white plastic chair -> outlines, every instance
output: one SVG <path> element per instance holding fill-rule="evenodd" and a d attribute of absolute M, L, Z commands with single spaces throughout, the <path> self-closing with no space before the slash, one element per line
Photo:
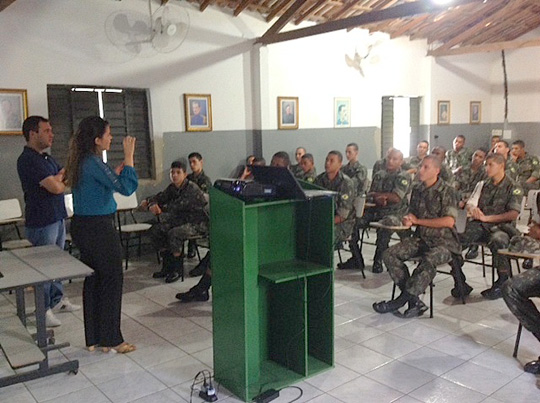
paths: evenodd
<path fill-rule="evenodd" d="M 129 258 L 129 243 L 133 236 L 138 239 L 138 254 L 141 255 L 141 241 L 142 235 L 150 229 L 151 224 L 145 223 L 137 223 L 133 212 L 138 206 L 136 192 L 129 196 L 125 196 L 118 193 L 114 193 L 114 198 L 117 204 L 117 219 L 118 229 L 125 254 L 125 268 L 127 271 Z M 127 213 L 131 216 L 133 223 L 126 224 L 125 216 Z M 124 215 L 124 223 L 122 224 L 121 215 Z"/>
<path fill-rule="evenodd" d="M 24 222 L 22 215 L 22 210 L 18 199 L 14 199 L 0 200 L 0 225 L 5 226 L 13 226 L 17 233 L 18 239 L 1 242 L 0 239 L 0 249 L 10 250 L 30 247 L 33 245 L 26 239 L 22 238 L 19 228 L 17 224 Z"/>

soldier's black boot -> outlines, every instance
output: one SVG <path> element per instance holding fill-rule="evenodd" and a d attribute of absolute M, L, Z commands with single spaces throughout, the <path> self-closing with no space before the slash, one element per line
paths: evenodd
<path fill-rule="evenodd" d="M 209 301 L 209 289 L 211 285 L 211 276 L 206 272 L 202 277 L 198 284 L 191 288 L 188 292 L 180 293 L 176 294 L 176 298 L 182 302 L 205 301 Z"/>
<path fill-rule="evenodd" d="M 451 291 L 451 295 L 455 298 L 464 298 L 469 295 L 473 289 L 470 285 L 466 283 L 466 278 L 462 270 L 463 262 L 463 258 L 459 255 L 454 256 L 450 264 L 452 269 L 451 271 L 454 281 L 454 287 Z"/>
<path fill-rule="evenodd" d="M 378 247 L 377 248 L 375 254 L 372 268 L 372 272 L 375 273 L 382 273 L 384 270 L 382 259 L 382 253 Z"/>
<path fill-rule="evenodd" d="M 482 296 L 487 299 L 494 300 L 502 297 L 502 287 L 504 283 L 508 279 L 508 275 L 506 274 L 499 274 L 499 278 L 495 282 L 492 287 L 488 289 L 481 292 Z"/>
<path fill-rule="evenodd" d="M 170 272 L 170 268 L 172 264 L 173 255 L 168 251 L 161 251 L 160 254 L 162 261 L 162 266 L 161 270 L 153 273 L 153 278 L 165 278 L 168 274 Z"/>
<path fill-rule="evenodd" d="M 540 374 L 540 356 L 537 360 L 526 363 L 524 367 L 524 371 L 529 373 L 536 374 L 536 375 Z"/>
<path fill-rule="evenodd" d="M 189 240 L 188 243 L 188 248 L 187 257 L 190 258 L 190 259 L 195 257 L 196 253 L 196 245 L 194 240 Z"/>
<path fill-rule="evenodd" d="M 183 279 L 183 257 L 181 256 L 175 257 L 173 256 L 171 265 L 170 270 L 167 275 L 165 279 L 165 283 L 170 283 L 175 282 L 182 277 Z"/>
<path fill-rule="evenodd" d="M 465 256 L 466 259 L 471 260 L 472 260 L 478 257 L 478 252 L 479 246 L 477 245 L 471 245 L 468 250 Z"/>
<path fill-rule="evenodd" d="M 404 312 L 402 316 L 405 318 L 411 318 L 418 317 L 424 314 L 428 309 L 428 307 L 416 296 L 412 296 L 409 300 L 409 304 L 408 309 Z"/>
<path fill-rule="evenodd" d="M 405 291 L 401 291 L 403 292 L 395 299 L 388 301 L 382 301 L 373 303 L 373 308 L 376 312 L 381 314 L 386 313 L 398 311 L 398 309 L 405 305 L 409 300 L 413 296 Z"/>
<path fill-rule="evenodd" d="M 526 270 L 528 270 L 532 268 L 533 266 L 533 259 L 525 259 L 522 264 L 522 268 Z"/>
<path fill-rule="evenodd" d="M 195 277 L 203 275 L 207 270 L 210 264 L 210 252 L 208 252 L 206 256 L 191 270 L 190 270 L 189 274 L 191 277 Z"/>

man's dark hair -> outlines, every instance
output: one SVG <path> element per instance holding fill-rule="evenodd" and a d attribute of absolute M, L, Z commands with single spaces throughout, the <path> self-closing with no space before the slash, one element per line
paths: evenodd
<path fill-rule="evenodd" d="M 356 150 L 354 151 L 358 151 L 359 147 L 358 149 L 358 144 L 353 142 L 354 143 L 351 143 L 347 144 L 346 148 L 351 147 L 352 147 Z"/>
<path fill-rule="evenodd" d="M 424 158 L 423 162 L 426 161 L 432 161 L 434 166 L 440 169 L 441 169 L 442 165 L 442 164 L 441 160 L 434 155 L 429 155 Z"/>
<path fill-rule="evenodd" d="M 254 157 L 253 162 L 252 160 L 252 165 L 265 166 L 266 164 L 266 160 L 264 158 L 260 157 Z"/>
<path fill-rule="evenodd" d="M 314 158 L 312 154 L 311 153 L 308 153 L 304 154 L 301 158 L 301 159 L 305 159 L 311 161 L 311 163 L 314 163 Z"/>
<path fill-rule="evenodd" d="M 336 150 L 333 150 L 329 152 L 328 155 L 336 155 L 341 163 L 343 161 L 343 157 L 342 153 Z"/>
<path fill-rule="evenodd" d="M 486 162 L 488 162 L 490 160 L 494 160 L 497 164 L 506 166 L 506 161 L 504 157 L 500 154 L 494 153 L 490 153 L 486 158 Z"/>
<path fill-rule="evenodd" d="M 175 168 L 180 169 L 185 172 L 187 172 L 187 168 L 185 163 L 184 162 L 180 160 L 176 160 L 171 163 L 171 169 Z"/>
<path fill-rule="evenodd" d="M 23 122 L 22 130 L 25 139 L 28 143 L 29 139 L 30 131 L 33 131 L 38 132 L 39 128 L 39 123 L 42 122 L 49 122 L 49 120 L 41 116 L 34 115 L 29 117 Z"/>
<path fill-rule="evenodd" d="M 521 147 L 521 148 L 525 148 L 525 144 L 524 141 L 520 140 L 517 140 L 513 142 L 512 145 L 517 145 Z"/>
<path fill-rule="evenodd" d="M 201 154 L 198 152 L 193 152 L 188 155 L 188 160 L 192 158 L 197 158 L 200 162 L 203 159 Z"/>
<path fill-rule="evenodd" d="M 466 140 L 465 136 L 461 134 L 460 134 L 456 136 L 456 138 L 460 138 L 464 140 Z"/>
<path fill-rule="evenodd" d="M 507 148 L 510 148 L 509 143 L 507 141 L 500 139 L 497 141 L 497 143 L 500 142 L 504 143 Z"/>
<path fill-rule="evenodd" d="M 278 151 L 273 155 L 272 160 L 273 160 L 276 158 L 283 159 L 287 166 L 290 166 L 290 158 L 287 152 L 283 151 Z"/>
<path fill-rule="evenodd" d="M 426 140 L 422 140 L 418 142 L 418 144 L 423 143 L 427 144 L 429 148 L 429 142 Z"/>
<path fill-rule="evenodd" d="M 475 151 L 475 152 L 477 151 L 481 151 L 485 154 L 487 155 L 488 151 L 483 147 L 478 147 Z"/>

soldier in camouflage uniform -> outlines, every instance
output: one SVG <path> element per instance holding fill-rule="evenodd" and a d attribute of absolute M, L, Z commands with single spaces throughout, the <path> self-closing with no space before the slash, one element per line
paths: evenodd
<path fill-rule="evenodd" d="M 523 194 L 521 188 L 505 174 L 505 160 L 500 154 L 490 154 L 486 160 L 486 172 L 489 179 L 484 182 L 478 201 L 478 206 L 474 206 L 470 200 L 466 207 L 472 220 L 467 223 L 464 233 L 459 235 L 462 246 L 467 247 L 474 242 L 486 242 L 492 253 L 493 264 L 498 273 L 498 279 L 491 288 L 483 291 L 482 295 L 489 299 L 496 299 L 501 297 L 501 287 L 508 278 L 510 268 L 508 260 L 498 254 L 499 249 L 507 248 L 511 237 L 518 234 L 513 222 L 519 214 Z"/>
<path fill-rule="evenodd" d="M 439 176 L 441 179 L 448 183 L 451 183 L 453 176 L 451 170 L 445 162 L 446 150 L 443 146 L 436 146 L 431 150 L 431 154 L 437 157 L 441 161 L 441 166 Z"/>
<path fill-rule="evenodd" d="M 152 241 L 163 257 L 163 266 L 161 271 L 154 273 L 153 278 L 164 278 L 167 283 L 176 281 L 181 277 L 183 270 L 183 246 L 186 239 L 193 236 L 206 234 L 208 230 L 208 216 L 205 209 L 207 203 L 204 194 L 198 186 L 187 179 L 186 166 L 182 161 L 175 161 L 171 164 L 170 175 L 172 183 L 163 191 L 152 197 L 148 198 L 141 203 L 142 207 L 147 209 L 160 218 L 159 222 L 154 223 L 150 229 Z"/>
<path fill-rule="evenodd" d="M 290 166 L 290 169 L 293 174 L 296 178 L 301 178 L 303 172 L 302 168 L 300 164 L 302 156 L 307 153 L 304 147 L 298 147 L 295 152 L 295 158 L 297 162 L 297 164 L 293 165 Z"/>
<path fill-rule="evenodd" d="M 374 202 L 376 206 L 366 210 L 362 218 L 358 219 L 351 243 L 358 243 L 360 236 L 360 230 L 368 227 L 371 222 L 380 220 L 390 215 L 400 218 L 406 213 L 408 204 L 407 195 L 410 191 L 411 180 L 410 175 L 400 169 L 403 162 L 403 154 L 398 150 L 394 149 L 386 158 L 387 164 L 385 170 L 381 170 L 374 174 L 373 180 L 368 195 L 368 199 Z M 377 233 L 376 250 L 372 270 L 375 274 L 383 272 L 382 259 L 382 255 L 388 246 L 393 230 L 378 228 Z M 337 268 L 349 268 L 350 260 Z"/>
<path fill-rule="evenodd" d="M 486 175 L 484 167 L 484 164 L 486 156 L 486 152 L 482 149 L 477 149 L 473 154 L 471 162 L 470 169 L 463 172 L 458 183 L 458 189 L 461 194 L 461 199 L 466 202 L 472 193 L 477 183 L 481 181 L 486 179 Z"/>
<path fill-rule="evenodd" d="M 190 181 L 198 185 L 201 190 L 206 194 L 208 194 L 209 189 L 212 185 L 211 179 L 204 173 L 203 166 L 203 159 L 201 154 L 197 152 L 191 152 L 188 157 L 190 167 L 192 171 L 187 177 Z M 191 258 L 195 257 L 196 253 L 196 243 L 193 239 L 188 242 L 188 250 L 187 257 Z"/>
<path fill-rule="evenodd" d="M 518 172 L 516 181 L 523 189 L 526 195 L 529 190 L 538 189 L 540 182 L 539 180 L 540 176 L 540 164 L 538 158 L 535 156 L 529 155 L 525 150 L 525 142 L 518 140 L 512 143 L 511 155 L 515 160 Z"/>
<path fill-rule="evenodd" d="M 378 172 L 386 169 L 388 155 L 397 149 L 392 147 L 387 150 L 385 157 L 379 160 L 377 160 L 373 166 L 372 171 L 372 178 Z"/>
<path fill-rule="evenodd" d="M 465 137 L 462 135 L 458 135 L 453 141 L 453 149 L 446 153 L 446 163 L 450 169 L 453 175 L 452 186 L 457 187 L 463 173 L 470 168 L 472 155 L 472 152 L 464 146 L 465 144 Z"/>
<path fill-rule="evenodd" d="M 341 171 L 346 175 L 353 181 L 355 190 L 355 197 L 363 195 L 366 190 L 365 188 L 367 177 L 367 171 L 366 167 L 361 164 L 358 160 L 358 145 L 355 143 L 349 143 L 346 148 L 346 156 L 348 160 L 348 164 L 342 167 Z"/>
<path fill-rule="evenodd" d="M 416 224 L 416 229 L 412 237 L 404 239 L 399 243 L 388 248 L 383 255 L 384 262 L 394 282 L 401 289 L 401 294 L 394 300 L 377 302 L 373 304 L 374 310 L 379 313 L 396 312 L 403 306 L 408 303 L 408 308 L 402 316 L 408 318 L 422 315 L 429 308 L 417 297 L 424 292 L 436 275 L 437 266 L 451 261 L 455 255 L 459 255 L 461 250 L 455 226 L 455 221 L 457 217 L 457 193 L 449 184 L 438 178 L 441 162 L 436 156 L 426 156 L 418 173 L 420 183 L 415 184 L 412 192 L 409 213 L 403 217 L 403 225 L 409 227 Z M 404 262 L 413 257 L 421 257 L 420 262 L 411 275 Z"/>
<path fill-rule="evenodd" d="M 503 297 L 508 307 L 524 327 L 532 333 L 540 343 L 540 313 L 530 298 L 540 297 L 540 265 L 519 274 L 515 275 L 506 282 L 503 287 Z M 535 374 L 540 374 L 540 357 L 536 360 L 525 364 L 524 371 Z M 537 224 L 530 228 L 529 236 L 535 239 L 537 243 L 540 238 L 540 225 Z"/>
<path fill-rule="evenodd" d="M 516 182 L 518 173 L 518 167 L 517 165 L 510 156 L 510 151 L 509 144 L 504 140 L 499 140 L 495 145 L 493 153 L 501 154 L 504 158 L 506 162 L 505 174 Z"/>
<path fill-rule="evenodd" d="M 354 194 L 354 186 L 351 179 L 340 171 L 342 164 L 342 154 L 338 151 L 333 150 L 328 153 L 325 163 L 325 172 L 317 176 L 314 183 L 315 184 L 328 190 L 338 192 L 338 196 L 336 200 L 335 213 L 335 243 L 347 240 L 351 234 L 354 224 L 354 220 L 355 216 L 353 204 Z"/>
<path fill-rule="evenodd" d="M 402 169 L 412 175 L 416 174 L 418 170 L 419 170 L 423 160 L 427 154 L 429 150 L 429 144 L 427 140 L 423 140 L 418 143 L 416 149 L 418 155 L 407 158 L 402 165 Z"/>
<path fill-rule="evenodd" d="M 298 178 L 309 183 L 313 183 L 317 177 L 316 172 L 314 165 L 314 159 L 312 154 L 306 152 L 301 158 L 300 165 L 302 169 L 302 175 Z"/>

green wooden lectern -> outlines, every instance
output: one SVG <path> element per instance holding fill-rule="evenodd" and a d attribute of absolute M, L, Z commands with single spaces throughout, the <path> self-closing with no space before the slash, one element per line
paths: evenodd
<path fill-rule="evenodd" d="M 246 402 L 270 388 L 278 389 L 334 367 L 333 339 L 333 289 L 334 203 L 331 197 L 317 198 L 310 200 L 286 200 L 259 202 L 245 202 L 212 187 L 210 191 L 211 205 L 211 228 L 210 235 L 213 294 L 213 338 L 215 379 Z"/>

